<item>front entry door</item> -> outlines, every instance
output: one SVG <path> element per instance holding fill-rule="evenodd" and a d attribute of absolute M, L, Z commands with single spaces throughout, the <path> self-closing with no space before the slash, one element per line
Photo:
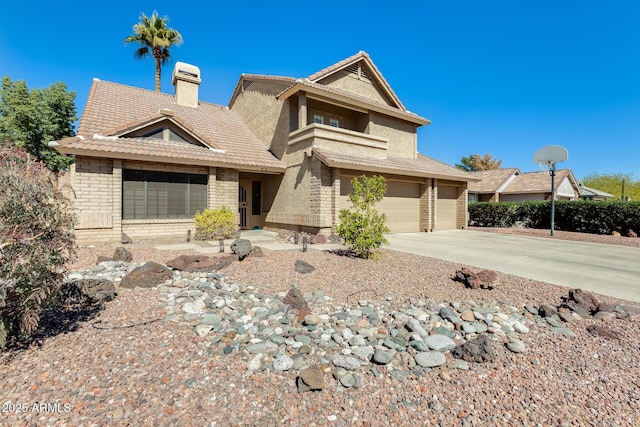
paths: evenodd
<path fill-rule="evenodd" d="M 241 180 L 239 187 L 239 215 L 240 227 L 244 229 L 251 229 L 255 227 L 262 227 L 262 181 L 256 180 Z"/>
<path fill-rule="evenodd" d="M 239 198 L 238 202 L 239 210 L 239 218 L 240 228 L 244 229 L 247 228 L 247 204 L 248 206 L 247 197 L 247 191 L 245 186 L 241 183 L 239 186 Z"/>

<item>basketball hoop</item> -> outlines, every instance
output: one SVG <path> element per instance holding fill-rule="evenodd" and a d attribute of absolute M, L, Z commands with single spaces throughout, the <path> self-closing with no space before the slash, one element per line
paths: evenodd
<path fill-rule="evenodd" d="M 551 177 L 551 199 L 552 203 L 551 210 L 551 236 L 555 235 L 554 234 L 555 210 L 555 179 L 556 163 L 564 161 L 568 159 L 568 152 L 566 148 L 556 145 L 551 145 L 540 148 L 536 153 L 535 152 L 532 160 L 540 166 L 541 170 L 548 170 Z"/>

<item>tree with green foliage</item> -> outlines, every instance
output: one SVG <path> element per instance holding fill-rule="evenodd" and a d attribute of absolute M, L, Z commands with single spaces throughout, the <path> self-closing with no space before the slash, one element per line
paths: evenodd
<path fill-rule="evenodd" d="M 341 209 L 339 215 L 340 224 L 336 228 L 337 234 L 343 239 L 355 256 L 363 258 L 377 258 L 379 254 L 375 250 L 388 241 L 383 236 L 390 231 L 386 224 L 386 215 L 380 213 L 374 208 L 374 204 L 382 200 L 386 192 L 386 182 L 383 176 L 366 177 L 364 174 L 361 178 L 355 178 L 351 181 L 353 188 L 349 198 L 353 205 L 353 209 Z"/>
<path fill-rule="evenodd" d="M 153 57 L 155 61 L 155 92 L 161 92 L 161 66 L 165 64 L 170 57 L 170 48 L 182 43 L 182 36 L 177 30 L 167 27 L 168 21 L 167 17 L 160 18 L 155 10 L 149 18 L 143 12 L 140 17 L 140 21 L 133 26 L 133 34 L 125 38 L 125 43 L 138 43 L 140 46 L 135 52 L 136 59 L 141 59 L 149 57 Z"/>
<path fill-rule="evenodd" d="M 623 179 L 624 181 L 624 192 L 625 200 L 629 198 L 633 201 L 640 201 L 640 180 L 634 179 L 633 174 L 616 173 L 612 174 L 600 174 L 594 173 L 583 178 L 583 182 L 585 186 L 612 194 L 618 200 L 622 199 L 622 193 Z"/>
<path fill-rule="evenodd" d="M 68 271 L 68 264 L 75 257 L 75 249 L 72 205 L 69 199 L 56 192 L 57 182 L 55 174 L 23 150 L 12 147 L 0 147 L 0 243 L 0 348 L 8 342 L 28 338 L 37 328 L 41 312 L 45 305 L 55 297 Z"/>
<path fill-rule="evenodd" d="M 502 168 L 502 160 L 498 160 L 493 158 L 492 154 L 485 154 L 483 157 L 479 154 L 472 154 L 469 156 L 461 158 L 461 164 L 456 163 L 454 167 L 467 171 L 475 171 L 496 170 Z"/>
<path fill-rule="evenodd" d="M 65 84 L 59 82 L 41 90 L 37 89 L 29 90 L 25 81 L 12 81 L 8 75 L 2 78 L 2 86 L 0 90 L 0 144 L 12 144 L 18 147 L 23 147 L 50 169 L 56 172 L 65 169 L 74 161 L 73 157 L 67 156 L 48 147 L 48 142 L 58 140 L 76 135 L 73 127 L 76 119 L 75 98 L 75 92 L 68 92 Z"/>

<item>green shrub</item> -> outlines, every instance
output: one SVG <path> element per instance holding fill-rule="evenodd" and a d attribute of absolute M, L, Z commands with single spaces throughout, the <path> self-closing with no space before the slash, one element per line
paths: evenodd
<path fill-rule="evenodd" d="M 584 200 L 566 201 L 555 201 L 555 228 L 559 230 L 599 234 L 610 234 L 615 230 L 625 235 L 631 230 L 640 233 L 640 202 L 610 201 L 605 202 Z M 518 222 L 529 228 L 550 229 L 551 201 L 526 201 L 521 203 L 507 202 L 495 202 L 469 203 L 470 225 L 485 227 L 509 227 Z"/>
<path fill-rule="evenodd" d="M 214 240 L 222 238 L 231 238 L 235 235 L 237 228 L 237 221 L 236 214 L 226 206 L 223 205 L 215 209 L 206 209 L 201 213 L 197 210 L 195 217 L 195 225 L 196 227 L 195 240 Z"/>
<path fill-rule="evenodd" d="M 374 250 L 387 242 L 383 235 L 391 230 L 386 226 L 386 214 L 380 214 L 373 208 L 374 204 L 382 200 L 386 191 L 386 185 L 385 178 L 381 176 L 374 176 L 370 178 L 363 175 L 360 179 L 356 178 L 352 179 L 353 190 L 348 196 L 354 207 L 354 209 L 342 209 L 339 214 L 339 224 L 336 229 L 337 234 L 343 239 L 355 256 L 363 258 L 376 258 L 380 255 Z"/>
<path fill-rule="evenodd" d="M 37 329 L 42 309 L 51 297 L 55 296 L 68 272 L 67 265 L 75 256 L 74 244 L 73 213 L 70 201 L 57 192 L 56 176 L 41 163 L 34 160 L 24 151 L 0 145 L 0 232 L 0 347 L 4 347 L 8 340 L 14 341 L 28 338 Z"/>

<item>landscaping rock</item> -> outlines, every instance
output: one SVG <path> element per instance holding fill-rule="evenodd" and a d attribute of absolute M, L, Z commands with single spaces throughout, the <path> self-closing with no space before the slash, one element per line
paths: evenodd
<path fill-rule="evenodd" d="M 133 241 L 126 233 L 122 232 L 121 233 L 121 243 L 124 244 L 129 244 L 133 243 Z"/>
<path fill-rule="evenodd" d="M 481 335 L 480 337 L 466 342 L 453 348 L 451 351 L 453 358 L 462 359 L 468 362 L 475 362 L 479 363 L 486 362 L 492 362 L 495 360 L 496 356 L 493 348 L 491 339 L 486 335 Z"/>
<path fill-rule="evenodd" d="M 309 238 L 309 243 L 312 244 L 326 244 L 327 242 L 327 237 L 322 234 L 317 234 L 315 235 L 311 235 Z"/>
<path fill-rule="evenodd" d="M 131 288 L 140 287 L 145 288 L 154 287 L 165 282 L 166 281 L 172 279 L 173 275 L 172 270 L 160 264 L 153 262 L 147 262 L 142 266 L 135 269 L 124 277 L 120 283 L 120 287 L 127 288 Z"/>
<path fill-rule="evenodd" d="M 88 305 L 102 303 L 113 300 L 116 295 L 116 290 L 114 284 L 110 281 L 106 279 L 92 278 L 86 278 L 64 283 L 59 291 L 60 299 L 60 303 L 64 305 Z"/>
<path fill-rule="evenodd" d="M 594 295 L 580 289 L 573 289 L 569 291 L 569 297 L 564 299 L 562 306 L 567 307 L 582 317 L 590 317 L 599 311 L 606 311 L 606 307 L 598 301 Z"/>
<path fill-rule="evenodd" d="M 429 352 L 421 352 L 417 353 L 414 357 L 415 361 L 419 366 L 429 368 L 433 367 L 440 366 L 446 363 L 446 358 L 444 354 L 438 351 L 431 351 Z"/>
<path fill-rule="evenodd" d="M 298 392 L 315 391 L 319 391 L 324 389 L 324 375 L 323 371 L 316 367 L 309 367 L 300 371 L 297 381 Z"/>
<path fill-rule="evenodd" d="M 628 231 L 626 236 L 630 238 L 636 238 L 638 237 L 636 232 L 632 231 L 634 230 L 630 230 Z"/>
<path fill-rule="evenodd" d="M 235 239 L 231 245 L 231 250 L 234 254 L 238 255 L 238 259 L 241 261 L 248 256 L 251 252 L 252 248 L 250 240 L 246 239 Z"/>
<path fill-rule="evenodd" d="M 597 324 L 591 324 L 586 327 L 586 330 L 591 334 L 595 336 L 601 336 L 610 339 L 616 340 L 620 339 L 620 334 L 617 332 L 605 326 L 595 325 Z"/>
<path fill-rule="evenodd" d="M 261 247 L 257 246 L 253 246 L 253 247 L 249 256 L 252 258 L 261 258 L 265 257 L 265 255 Z"/>
<path fill-rule="evenodd" d="M 302 274 L 306 274 L 310 273 L 315 270 L 315 267 L 304 261 L 300 260 L 296 260 L 295 263 L 295 271 Z"/>
<path fill-rule="evenodd" d="M 497 284 L 497 272 L 490 270 L 483 270 L 476 273 L 465 267 L 460 270 L 458 270 L 452 278 L 454 281 L 461 282 L 468 288 L 475 289 L 493 289 Z"/>
<path fill-rule="evenodd" d="M 132 254 L 130 251 L 123 247 L 117 247 L 114 252 L 112 259 L 114 261 L 131 262 L 133 258 Z"/>

